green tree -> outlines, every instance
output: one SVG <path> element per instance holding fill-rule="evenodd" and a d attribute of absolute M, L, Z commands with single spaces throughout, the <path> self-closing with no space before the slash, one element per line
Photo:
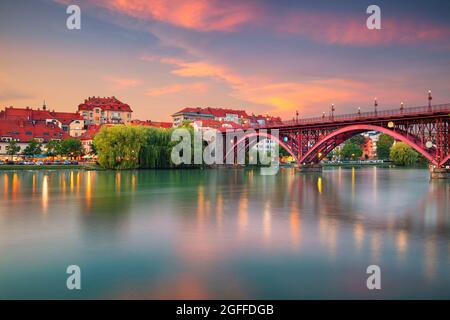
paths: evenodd
<path fill-rule="evenodd" d="M 341 154 L 341 156 L 345 159 L 349 159 L 354 160 L 362 156 L 362 150 L 360 146 L 356 144 L 351 142 L 347 142 L 342 149 Z"/>
<path fill-rule="evenodd" d="M 397 142 L 391 147 L 390 154 L 390 158 L 395 164 L 400 165 L 408 166 L 409 165 L 413 165 L 417 162 L 418 158 L 418 153 L 405 143 L 401 142 Z"/>
<path fill-rule="evenodd" d="M 366 140 L 365 137 L 360 134 L 354 136 L 348 140 L 349 143 L 353 143 L 357 145 L 361 148 L 365 145 Z"/>
<path fill-rule="evenodd" d="M 53 140 L 49 140 L 45 146 L 46 150 L 46 155 L 50 157 L 54 157 L 60 154 L 61 150 L 61 145 L 60 141 L 52 139 Z"/>
<path fill-rule="evenodd" d="M 22 153 L 23 155 L 33 157 L 42 153 L 41 146 L 41 145 L 38 141 L 34 139 L 30 139 L 27 146 L 24 149 Z"/>
<path fill-rule="evenodd" d="M 145 133 L 147 128 L 140 126 L 132 126 L 116 125 L 118 126 L 107 127 L 103 126 L 94 138 L 93 143 L 95 144 L 98 155 L 98 161 L 101 166 L 105 168 L 116 169 L 131 169 L 139 167 L 139 156 L 143 145 L 146 141 L 146 137 Z"/>
<path fill-rule="evenodd" d="M 74 157 L 82 155 L 83 151 L 81 141 L 77 139 L 71 138 L 63 140 L 62 140 L 60 144 L 60 149 L 59 154 L 69 157 Z"/>
<path fill-rule="evenodd" d="M 11 140 L 6 147 L 6 154 L 12 157 L 20 152 L 20 146 L 18 146 L 16 141 L 15 140 Z"/>
<path fill-rule="evenodd" d="M 380 159 L 384 160 L 389 159 L 390 155 L 390 151 L 392 146 L 394 142 L 394 139 L 390 136 L 386 134 L 380 134 L 377 144 L 377 155 L 378 159 Z"/>

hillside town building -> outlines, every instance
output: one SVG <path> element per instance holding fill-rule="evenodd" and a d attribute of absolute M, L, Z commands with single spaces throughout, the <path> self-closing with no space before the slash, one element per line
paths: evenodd
<path fill-rule="evenodd" d="M 131 122 L 133 112 L 130 106 L 120 101 L 114 97 L 90 97 L 78 106 L 78 112 L 84 120 L 86 125 L 115 124 L 127 124 Z"/>

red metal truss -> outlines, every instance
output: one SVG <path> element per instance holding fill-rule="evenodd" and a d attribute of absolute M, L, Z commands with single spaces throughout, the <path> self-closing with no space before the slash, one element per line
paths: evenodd
<path fill-rule="evenodd" d="M 450 104 L 373 112 L 342 115 L 287 121 L 277 125 L 255 128 L 258 136 L 260 128 L 269 131 L 278 128 L 280 145 L 293 155 L 299 164 L 317 163 L 339 144 L 357 134 L 370 131 L 382 132 L 391 136 L 395 139 L 406 143 L 429 160 L 434 165 L 440 167 L 450 164 Z M 247 138 L 255 133 L 243 137 L 243 139 Z M 268 136 L 261 131 L 261 136 Z"/>

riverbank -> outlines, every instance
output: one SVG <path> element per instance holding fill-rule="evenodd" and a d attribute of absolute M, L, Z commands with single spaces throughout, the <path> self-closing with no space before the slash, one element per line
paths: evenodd
<path fill-rule="evenodd" d="M 46 170 L 63 169 L 61 170 L 70 169 L 85 169 L 85 165 L 0 165 L 0 171 L 21 170 Z"/>

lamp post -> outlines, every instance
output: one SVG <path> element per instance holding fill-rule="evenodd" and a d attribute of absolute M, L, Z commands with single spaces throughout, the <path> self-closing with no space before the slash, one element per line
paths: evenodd
<path fill-rule="evenodd" d="M 378 104 L 376 96 L 374 99 L 374 110 L 376 116 L 377 114 L 377 108 Z"/>
<path fill-rule="evenodd" d="M 299 114 L 298 109 L 296 112 L 296 121 L 298 124 Z"/>
<path fill-rule="evenodd" d="M 325 112 L 323 112 L 322 117 L 323 120 L 325 120 Z"/>
<path fill-rule="evenodd" d="M 431 103 L 432 97 L 431 90 L 428 90 L 428 108 L 430 112 L 431 110 Z"/>
<path fill-rule="evenodd" d="M 332 103 L 331 108 L 331 120 L 334 120 L 334 112 L 335 110 L 334 103 Z"/>
<path fill-rule="evenodd" d="M 358 116 L 362 115 L 361 114 L 361 109 L 362 108 L 358 107 Z"/>
<path fill-rule="evenodd" d="M 400 110 L 402 114 L 404 109 L 404 104 L 405 103 L 401 102 Z"/>

